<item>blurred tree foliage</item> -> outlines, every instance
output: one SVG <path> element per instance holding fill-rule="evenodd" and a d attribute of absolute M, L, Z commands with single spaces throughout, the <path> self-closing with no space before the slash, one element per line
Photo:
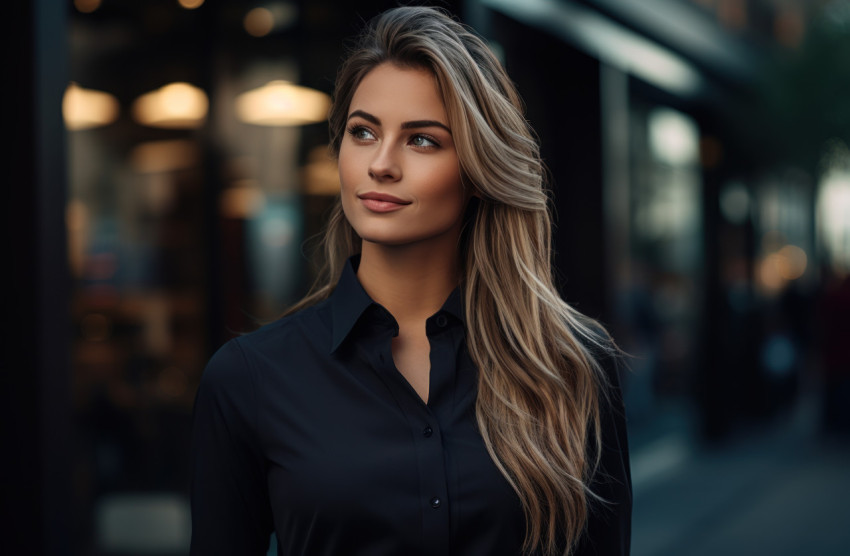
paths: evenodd
<path fill-rule="evenodd" d="M 850 145 L 850 0 L 833 0 L 822 7 L 813 19 L 802 44 L 795 50 L 784 52 L 768 65 L 761 80 L 764 115 L 761 121 L 766 121 L 774 140 L 773 153 L 780 158 L 776 162 L 796 163 L 813 170 L 817 166 L 826 143 L 838 140 Z"/>

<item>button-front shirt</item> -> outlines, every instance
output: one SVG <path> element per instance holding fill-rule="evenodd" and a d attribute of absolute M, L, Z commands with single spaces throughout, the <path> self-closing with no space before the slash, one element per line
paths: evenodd
<path fill-rule="evenodd" d="M 225 344 L 207 364 L 197 395 L 193 419 L 192 555 L 265 555 L 272 531 L 277 534 L 278 555 L 449 556 L 518 556 L 526 530 L 520 500 L 494 464 L 477 429 L 474 413 L 478 372 L 467 353 L 461 295 L 457 289 L 425 324 L 430 346 L 430 384 L 427 404 L 394 366 L 390 341 L 399 331 L 394 317 L 369 297 L 357 280 L 353 260 L 348 263 L 333 294 L 328 299 Z M 619 555 L 628 553 L 631 499 L 625 429 L 619 390 L 612 389 L 612 403 L 603 408 L 603 459 L 592 488 L 611 503 L 592 508 L 587 529 L 576 554 Z"/>

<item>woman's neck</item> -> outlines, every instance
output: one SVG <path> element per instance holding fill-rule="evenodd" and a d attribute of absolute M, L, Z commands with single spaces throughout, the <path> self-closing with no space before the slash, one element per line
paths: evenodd
<path fill-rule="evenodd" d="M 452 291 L 459 283 L 459 264 L 456 243 L 449 249 L 435 249 L 431 246 L 425 247 L 407 245 L 398 247 L 363 242 L 360 262 L 357 273 L 358 280 L 372 299 L 387 309 L 402 326 L 412 321 L 423 321 L 438 311 Z"/>

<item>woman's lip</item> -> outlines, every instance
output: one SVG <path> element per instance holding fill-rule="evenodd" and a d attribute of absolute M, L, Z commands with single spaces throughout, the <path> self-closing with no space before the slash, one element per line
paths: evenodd
<path fill-rule="evenodd" d="M 375 192 L 368 192 L 357 196 L 363 200 L 372 200 L 397 204 L 401 205 L 405 205 L 410 204 L 410 202 L 393 196 L 388 194 Z"/>
<path fill-rule="evenodd" d="M 383 213 L 390 212 L 404 208 L 408 204 L 403 204 L 394 202 L 381 200 L 370 198 L 365 198 L 361 197 L 361 201 L 367 209 L 373 212 Z"/>
<path fill-rule="evenodd" d="M 366 208 L 372 212 L 383 213 L 391 212 L 402 208 L 412 203 L 387 194 L 372 192 L 358 195 L 358 197 Z"/>

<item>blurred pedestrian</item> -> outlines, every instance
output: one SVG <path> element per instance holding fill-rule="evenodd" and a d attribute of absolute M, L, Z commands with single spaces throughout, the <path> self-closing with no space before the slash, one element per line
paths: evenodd
<path fill-rule="evenodd" d="M 823 374 L 823 402 L 822 421 L 824 432 L 850 436 L 850 273 L 842 278 L 836 279 L 825 288 L 820 309 L 821 325 L 821 363 Z"/>

